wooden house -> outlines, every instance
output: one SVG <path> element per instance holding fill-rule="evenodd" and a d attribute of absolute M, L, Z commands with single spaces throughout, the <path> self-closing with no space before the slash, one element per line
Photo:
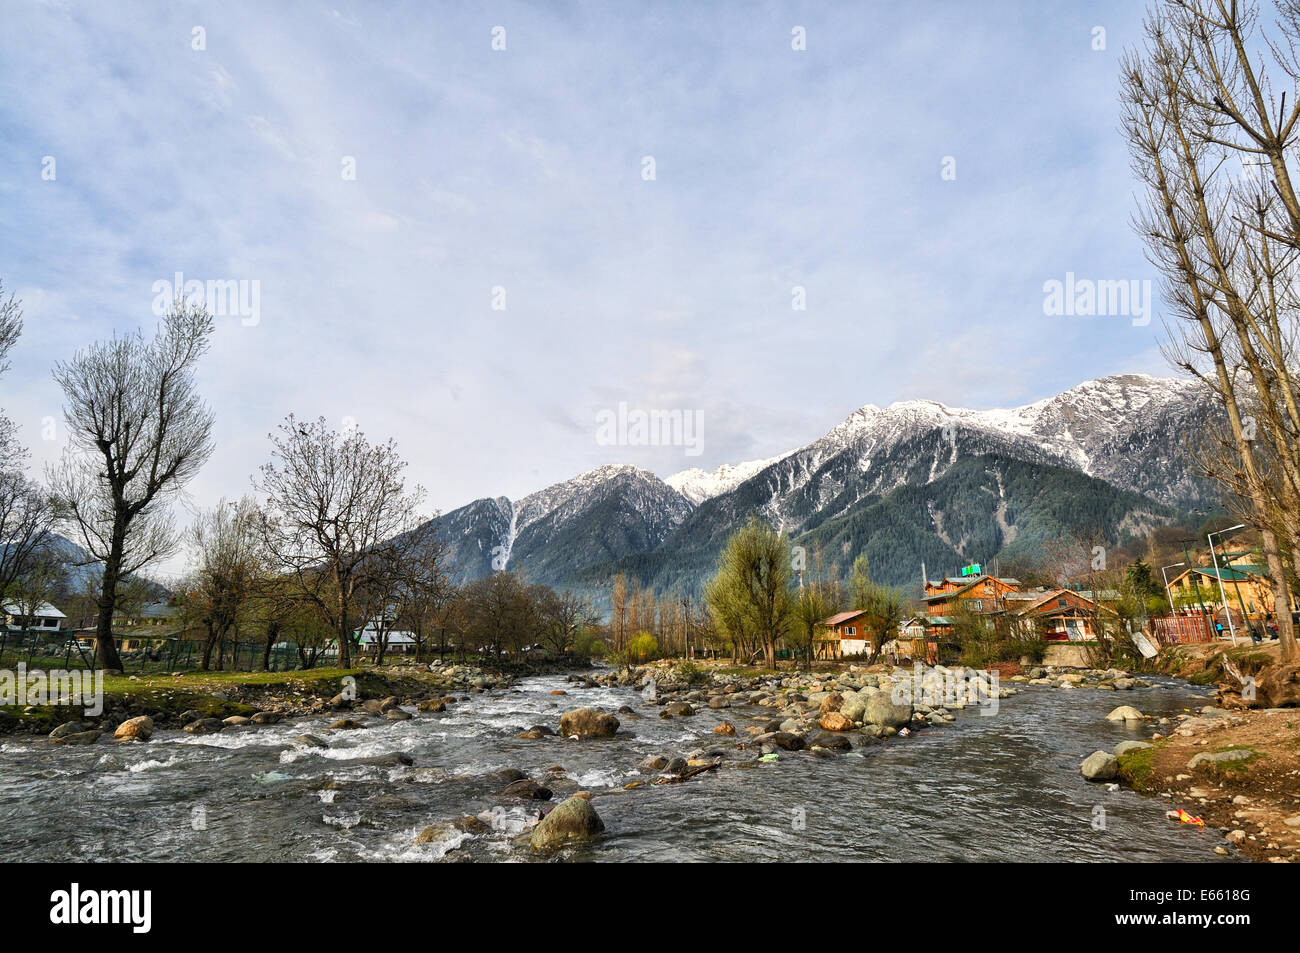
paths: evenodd
<path fill-rule="evenodd" d="M 837 614 L 823 621 L 820 630 L 814 640 L 813 650 L 814 658 L 821 659 L 835 659 L 851 656 L 866 655 L 870 650 L 870 641 L 863 626 L 867 613 L 862 610 L 849 610 Z"/>
<path fill-rule="evenodd" d="M 943 637 L 951 627 L 953 615 L 959 610 L 987 616 L 1003 613 L 1008 609 L 1008 596 L 1020 591 L 1020 581 L 1012 578 L 980 574 L 972 577 L 948 577 L 937 582 L 927 580 L 922 601 L 926 608 L 926 615 L 931 637 Z"/>

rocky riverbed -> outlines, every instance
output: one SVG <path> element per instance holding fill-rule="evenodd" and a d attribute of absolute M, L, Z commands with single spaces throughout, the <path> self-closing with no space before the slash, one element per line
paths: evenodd
<path fill-rule="evenodd" d="M 1128 791 L 1099 788 L 1079 776 L 1079 758 L 1137 734 L 1104 718 L 1117 697 L 1099 683 L 1127 678 L 1124 673 L 1029 673 L 1023 682 L 979 683 L 956 671 L 849 667 L 833 672 L 773 674 L 665 665 L 627 672 L 600 671 L 499 681 L 473 669 L 421 673 L 407 693 L 392 692 L 395 681 L 359 682 L 357 696 L 316 697 L 302 706 L 215 719 L 195 708 L 147 729 L 111 726 L 65 730 L 63 739 L 12 735 L 0 748 L 0 808 L 11 821 L 0 831 L 0 856 L 21 857 L 35 840 L 61 830 L 81 833 L 53 839 L 54 859 L 343 860 L 651 859 L 656 860 L 981 859 L 1218 860 L 1222 835 L 1169 824 L 1163 804 Z M 1137 680 L 1124 691 L 1147 710 L 1168 716 L 1210 699 L 1210 692 L 1158 679 L 1145 688 Z M 102 734 L 82 744 L 64 739 L 98 729 Z"/>

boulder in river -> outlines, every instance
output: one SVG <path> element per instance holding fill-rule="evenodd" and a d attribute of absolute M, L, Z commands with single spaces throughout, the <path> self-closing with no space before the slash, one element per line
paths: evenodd
<path fill-rule="evenodd" d="M 84 732 L 86 728 L 81 722 L 73 721 L 62 724 L 49 733 L 48 738 L 53 741 L 58 740 L 72 734 Z"/>
<path fill-rule="evenodd" d="M 553 795 L 552 790 L 528 779 L 522 779 L 511 782 L 499 792 L 501 796 L 526 800 L 550 800 Z"/>
<path fill-rule="evenodd" d="M 1111 711 L 1107 716 L 1107 720 L 1113 721 L 1138 722 L 1142 721 L 1143 715 L 1140 711 L 1133 707 L 1128 705 L 1118 707 Z"/>
<path fill-rule="evenodd" d="M 154 724 L 150 716 L 138 716 L 122 722 L 114 732 L 114 736 L 118 741 L 132 740 L 147 741 L 152 735 L 154 728 Z"/>
<path fill-rule="evenodd" d="M 836 751 L 847 751 L 852 749 L 852 743 L 846 735 L 833 733 L 829 730 L 813 736 L 810 740 L 809 744 L 811 748 L 821 748 Z"/>
<path fill-rule="evenodd" d="M 585 841 L 599 836 L 605 829 L 602 821 L 589 800 L 574 796 L 562 802 L 540 821 L 530 837 L 530 848 L 534 851 L 552 850 L 569 843 Z"/>
<path fill-rule="evenodd" d="M 440 697 L 422 700 L 417 706 L 417 710 L 421 712 L 432 712 L 436 713 L 445 711 L 446 706 Z"/>
<path fill-rule="evenodd" d="M 894 703 L 888 691 L 878 690 L 869 695 L 863 716 L 863 722 L 879 725 L 885 728 L 897 728 L 909 724 L 912 717 L 913 709 L 910 702 Z"/>
<path fill-rule="evenodd" d="M 1099 750 L 1088 756 L 1081 764 L 1081 773 L 1087 780 L 1100 782 L 1113 780 L 1117 776 L 1119 766 L 1118 759 L 1111 753 Z"/>
<path fill-rule="evenodd" d="M 576 736 L 582 739 L 613 736 L 619 728 L 619 720 L 611 714 L 591 708 L 581 708 L 568 711 L 561 716 L 560 733 L 566 737 Z"/>
<path fill-rule="evenodd" d="M 674 701 L 665 705 L 661 711 L 661 717 L 665 718 L 678 717 L 689 717 L 695 714 L 693 707 L 688 703 L 681 701 Z"/>
<path fill-rule="evenodd" d="M 328 729 L 339 730 L 351 730 L 364 729 L 366 726 L 352 719 L 345 718 L 336 721 L 327 726 Z"/>
<path fill-rule="evenodd" d="M 724 721 L 713 729 L 714 734 L 731 736 L 736 734 L 735 726 L 732 723 Z"/>
<path fill-rule="evenodd" d="M 201 718 L 185 725 L 183 730 L 188 733 L 201 734 L 207 734 L 221 731 L 224 726 L 220 720 L 215 718 Z"/>
<path fill-rule="evenodd" d="M 824 713 L 820 719 L 820 725 L 826 732 L 840 732 L 850 730 L 853 726 L 849 718 L 837 710 L 831 710 Z"/>
<path fill-rule="evenodd" d="M 102 734 L 101 731 L 92 729 L 86 731 L 68 734 L 58 739 L 53 743 L 71 745 L 87 745 L 94 744 Z"/>

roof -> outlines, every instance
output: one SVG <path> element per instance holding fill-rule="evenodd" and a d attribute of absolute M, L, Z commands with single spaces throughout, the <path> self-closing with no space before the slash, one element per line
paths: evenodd
<path fill-rule="evenodd" d="M 1182 571 L 1169 582 L 1171 586 L 1193 571 L 1200 575 L 1216 580 L 1221 579 L 1228 582 L 1237 581 L 1250 581 L 1258 579 L 1266 574 L 1265 568 L 1258 566 L 1240 566 L 1236 567 L 1220 567 L 1217 571 L 1212 567 L 1199 567 Z"/>
<path fill-rule="evenodd" d="M 415 644 L 415 639 L 412 633 L 401 631 L 388 631 L 386 641 L 386 645 Z M 378 644 L 380 640 L 379 634 L 373 628 L 367 628 L 360 633 L 360 644 Z"/>
<path fill-rule="evenodd" d="M 824 620 L 822 624 L 828 627 L 833 627 L 849 620 L 865 614 L 865 610 L 850 610 L 838 613 Z"/>
<path fill-rule="evenodd" d="M 139 618 L 156 619 L 170 619 L 180 612 L 179 608 L 162 602 L 144 604 L 139 614 Z"/>
<path fill-rule="evenodd" d="M 31 614 L 35 617 L 56 618 L 66 618 L 66 615 L 52 605 L 46 602 L 41 602 L 36 611 Z M 27 614 L 23 608 L 13 603 L 4 603 L 4 612 L 8 615 L 14 616 Z"/>
<path fill-rule="evenodd" d="M 1017 587 L 1021 584 L 1018 579 L 981 574 L 982 575 L 961 578 L 957 577 L 947 577 L 939 584 L 931 582 L 930 585 L 941 585 L 946 582 L 956 584 L 959 588 L 922 597 L 922 601 L 931 601 L 950 598 L 959 594 L 984 581 L 991 579 L 1011 588 Z"/>

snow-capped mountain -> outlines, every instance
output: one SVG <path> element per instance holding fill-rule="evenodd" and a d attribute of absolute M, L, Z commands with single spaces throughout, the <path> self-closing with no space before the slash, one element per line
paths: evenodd
<path fill-rule="evenodd" d="M 440 534 L 449 544 L 464 576 L 475 579 L 490 570 L 521 569 L 536 581 L 548 581 L 576 571 L 588 565 L 655 549 L 691 511 L 692 504 L 652 473 L 629 465 L 605 465 L 529 495 L 515 503 L 504 497 L 479 500 L 439 518 Z"/>
<path fill-rule="evenodd" d="M 747 461 L 737 464 L 724 464 L 712 471 L 705 471 L 699 468 L 689 468 L 666 477 L 663 481 L 695 505 L 704 500 L 724 493 L 795 451 L 789 451 L 780 455 L 760 460 Z"/>
<path fill-rule="evenodd" d="M 632 466 L 602 466 L 517 500 L 481 499 L 439 518 L 440 528 L 467 578 L 505 568 L 523 570 L 531 580 L 561 584 L 629 566 L 658 580 L 691 583 L 705 569 L 729 532 L 756 513 L 796 538 L 806 535 L 848 551 L 874 547 L 902 563 L 923 550 L 935 561 L 990 557 L 1062 533 L 1098 532 L 1114 536 L 1143 529 L 1215 500 L 1210 488 L 1193 474 L 1181 442 L 1203 426 L 1204 412 L 1194 382 L 1122 374 L 1084 383 L 1056 396 L 1010 410 L 969 410 L 922 399 L 860 408 L 809 445 L 772 458 L 722 466 L 711 472 L 692 467 L 663 479 Z"/>

